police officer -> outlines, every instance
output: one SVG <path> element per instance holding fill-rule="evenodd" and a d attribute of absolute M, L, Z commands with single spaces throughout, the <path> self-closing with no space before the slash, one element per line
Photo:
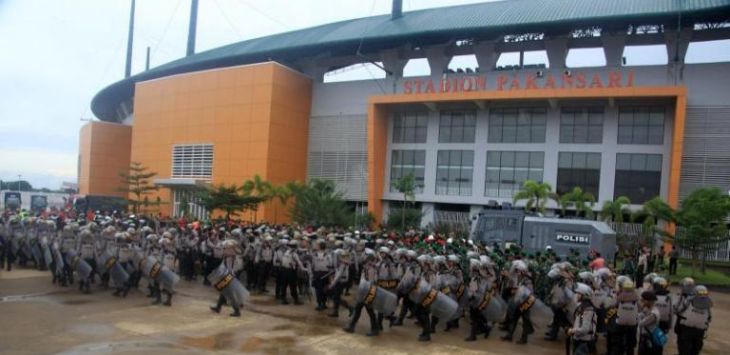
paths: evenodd
<path fill-rule="evenodd" d="M 712 318 L 711 313 L 712 302 L 709 296 L 708 290 L 705 286 L 699 285 L 695 287 L 694 295 L 686 297 L 677 307 L 678 327 L 678 337 L 677 342 L 680 355 L 699 355 L 702 349 L 704 337 Z"/>
<path fill-rule="evenodd" d="M 329 288 L 330 296 L 333 301 L 333 311 L 327 316 L 336 318 L 339 317 L 339 309 L 340 305 L 344 305 L 349 311 L 351 315 L 354 310 L 347 302 L 346 300 L 342 299 L 342 295 L 349 276 L 350 254 L 345 250 L 341 249 L 337 249 L 335 253 L 337 260 L 334 274 L 330 281 Z"/>
<path fill-rule="evenodd" d="M 349 324 L 344 328 L 344 332 L 353 333 L 356 325 L 361 315 L 362 309 L 365 308 L 370 320 L 370 331 L 365 335 L 370 336 L 377 336 L 380 330 L 377 317 L 371 304 L 365 304 L 366 296 L 359 302 L 355 306 L 353 315 Z M 364 249 L 360 254 L 362 259 L 361 262 L 362 280 L 373 283 L 377 281 L 378 274 L 376 257 L 374 252 L 370 249 Z"/>
<path fill-rule="evenodd" d="M 319 240 L 314 243 L 314 251 L 312 254 L 312 281 L 311 279 L 312 286 L 315 290 L 317 306 L 314 310 L 321 311 L 326 309 L 326 296 L 325 291 L 326 279 L 333 266 L 333 262 L 330 254 L 326 250 L 326 244 L 323 240 Z"/>
<path fill-rule="evenodd" d="M 660 313 L 659 326 L 665 334 L 669 334 L 669 329 L 672 323 L 673 307 L 673 303 L 668 288 L 668 281 L 662 277 L 656 277 L 654 280 L 654 291 L 657 299 L 654 305 Z"/>
<path fill-rule="evenodd" d="M 298 278 L 298 275 L 297 271 L 305 268 L 302 264 L 297 251 L 298 241 L 294 240 L 288 241 L 288 249 L 285 250 L 280 260 L 280 272 L 282 281 L 281 296 L 281 304 L 285 305 L 289 304 L 287 297 L 287 288 L 289 290 L 295 305 L 300 305 L 302 304 L 299 299 L 297 282 Z"/>
<path fill-rule="evenodd" d="M 638 299 L 633 282 L 629 280 L 624 280 L 620 290 L 616 297 L 616 313 L 615 317 L 616 329 L 615 336 L 611 338 L 614 342 L 611 347 L 615 353 L 620 355 L 627 354 L 633 355 L 636 342 L 639 308 Z"/>
<path fill-rule="evenodd" d="M 597 318 L 592 301 L 593 291 L 591 287 L 583 283 L 578 283 L 575 288 L 575 292 L 577 299 L 578 305 L 573 316 L 572 326 L 568 329 L 567 333 L 571 338 L 573 354 L 578 355 L 588 355 L 590 346 L 594 340 L 595 335 Z"/>
<path fill-rule="evenodd" d="M 257 271 L 258 290 L 263 293 L 267 293 L 266 285 L 273 266 L 273 261 L 274 251 L 272 246 L 273 238 L 269 235 L 265 235 L 263 242 L 256 252 L 255 262 Z"/>
<path fill-rule="evenodd" d="M 654 305 L 657 300 L 656 294 L 652 290 L 642 291 L 641 298 L 641 310 L 639 314 L 639 320 L 638 325 L 640 337 L 639 338 L 638 355 L 661 355 L 663 351 L 663 346 L 654 342 L 652 339 L 651 333 L 655 328 L 659 326 L 660 316 L 659 310 Z"/>

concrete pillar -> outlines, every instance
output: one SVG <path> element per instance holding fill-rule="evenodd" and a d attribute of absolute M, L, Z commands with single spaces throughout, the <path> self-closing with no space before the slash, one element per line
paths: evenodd
<path fill-rule="evenodd" d="M 438 45 L 425 48 L 426 55 L 429 65 L 431 73 L 431 76 L 434 76 L 443 74 L 444 70 L 448 68 L 448 65 L 451 60 L 451 56 L 446 54 L 446 45 Z"/>
<path fill-rule="evenodd" d="M 621 67 L 623 62 L 623 54 L 625 46 L 625 35 L 613 34 L 606 34 L 601 36 L 606 62 L 606 67 Z"/>
<path fill-rule="evenodd" d="M 566 67 L 566 60 L 568 52 L 568 38 L 558 37 L 560 38 L 550 38 L 545 41 L 545 48 L 549 63 L 550 68 L 562 69 Z"/>
<path fill-rule="evenodd" d="M 435 204 L 433 203 L 423 203 L 421 212 L 422 212 L 421 226 L 422 228 L 426 228 L 429 224 L 433 224 L 435 221 L 434 211 L 435 209 Z"/>
<path fill-rule="evenodd" d="M 401 59 L 400 55 L 400 51 L 397 49 L 389 49 L 387 50 L 381 51 L 380 56 L 383 65 L 388 71 L 392 73 L 392 78 L 396 80 L 403 77 L 403 70 L 406 64 L 407 64 L 407 60 Z"/>
<path fill-rule="evenodd" d="M 495 50 L 495 43 L 491 41 L 487 42 L 482 42 L 474 45 L 473 49 L 481 72 L 489 71 L 494 69 L 499 58 L 500 53 Z"/>
<path fill-rule="evenodd" d="M 665 30 L 665 40 L 668 58 L 668 63 L 671 64 L 675 62 L 680 63 L 684 63 L 686 54 L 692 35 L 692 28 L 682 28 L 678 34 L 677 30 Z"/>

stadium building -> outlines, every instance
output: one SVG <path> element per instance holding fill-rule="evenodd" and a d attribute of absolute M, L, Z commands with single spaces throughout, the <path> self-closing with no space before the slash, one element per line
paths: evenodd
<path fill-rule="evenodd" d="M 101 90 L 90 104 L 98 120 L 81 128 L 79 179 L 81 195 L 119 195 L 118 173 L 137 161 L 157 172 L 164 215 L 178 215 L 181 199 L 194 199 L 192 191 L 212 183 L 239 184 L 257 174 L 275 184 L 318 177 L 334 180 L 350 202 L 365 207 L 380 221 L 387 217 L 389 204 L 403 200 L 391 183 L 410 172 L 417 180 L 416 202 L 424 211 L 424 223 L 468 218 L 486 205 L 510 201 L 525 179 L 549 182 L 560 194 L 578 186 L 596 196 L 597 205 L 625 194 L 635 205 L 659 195 L 674 206 L 698 185 L 730 189 L 730 62 L 685 64 L 686 53 L 693 43 L 730 39 L 730 0 L 568 0 L 550 1 L 516 0 L 403 12 L 395 0 L 392 14 L 350 20 L 249 40 L 194 54 L 121 80 Z M 625 62 L 625 51 L 636 46 L 666 47 L 667 63 L 632 67 Z M 385 78 L 326 83 L 326 74 L 364 64 L 380 66 Z M 601 52 L 606 65 L 577 68 L 565 66 L 569 54 L 590 48 Z M 430 74 L 406 77 L 403 69 L 412 61 L 426 61 Z M 285 220 L 278 202 L 270 202 L 258 218 Z M 448 68 L 453 57 L 474 55 L 477 65 L 469 68 Z M 520 59 L 517 65 L 497 65 L 501 54 L 518 53 Z M 524 63 L 525 53 L 545 51 L 545 63 Z"/>

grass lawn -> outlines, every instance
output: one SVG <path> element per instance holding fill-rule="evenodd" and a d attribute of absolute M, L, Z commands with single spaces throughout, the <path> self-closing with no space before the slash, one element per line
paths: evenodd
<path fill-rule="evenodd" d="M 691 277 L 695 279 L 696 284 L 719 286 L 730 286 L 730 274 L 708 268 L 706 268 L 706 272 L 704 275 L 700 273 L 699 268 L 696 270 L 694 276 L 692 275 L 691 264 L 679 263 L 677 270 L 677 275 L 670 276 L 670 280 L 674 283 L 677 283 L 686 277 Z"/>

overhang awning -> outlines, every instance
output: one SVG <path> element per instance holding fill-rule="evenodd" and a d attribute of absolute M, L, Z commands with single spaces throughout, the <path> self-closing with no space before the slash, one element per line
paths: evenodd
<path fill-rule="evenodd" d="M 198 179 L 176 178 L 169 178 L 165 179 L 154 179 L 153 182 L 154 185 L 159 186 L 170 188 L 179 188 L 200 189 L 204 189 L 210 186 L 210 182 L 206 180 Z"/>

